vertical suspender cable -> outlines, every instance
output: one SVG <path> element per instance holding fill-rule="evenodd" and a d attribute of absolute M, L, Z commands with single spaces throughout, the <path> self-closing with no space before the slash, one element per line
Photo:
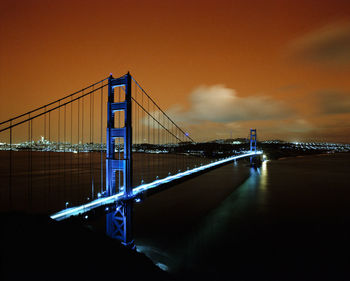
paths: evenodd
<path fill-rule="evenodd" d="M 160 127 L 159 123 L 157 123 L 158 129 L 158 139 L 157 143 L 158 147 L 158 150 L 160 150 Z M 157 169 L 158 173 L 157 177 L 159 175 L 160 165 L 159 157 L 159 153 L 157 153 Z M 156 120 L 160 120 L 160 112 L 158 109 L 158 119 Z"/>
<path fill-rule="evenodd" d="M 103 192 L 103 88 L 101 88 L 101 105 L 100 128 L 100 144 L 101 142 L 100 149 L 100 189 L 101 195 Z"/>
<path fill-rule="evenodd" d="M 31 123 L 29 120 L 28 125 L 28 135 L 27 146 L 28 152 L 28 170 L 27 175 L 28 175 L 27 179 L 28 185 L 28 204 L 29 210 L 31 207 L 31 148 L 32 150 L 31 145 Z M 30 112 L 29 114 L 28 119 L 30 119 Z"/>
<path fill-rule="evenodd" d="M 33 192 L 33 125 L 32 121 L 34 120 L 30 120 L 30 130 L 31 128 L 30 135 L 30 192 L 31 190 L 30 197 L 30 208 L 32 208 Z"/>
<path fill-rule="evenodd" d="M 85 165 L 84 157 L 85 159 L 84 154 L 85 149 L 84 144 L 84 121 L 85 117 L 84 112 L 85 114 L 84 105 L 84 97 L 82 97 L 81 101 L 82 111 L 81 109 L 82 114 L 81 118 L 82 124 L 81 123 L 82 129 L 82 133 L 81 135 L 82 139 L 81 144 L 82 148 L 81 163 L 81 173 L 79 175 L 81 178 L 81 186 L 83 186 L 84 180 L 84 163 Z M 85 202 L 85 197 L 84 200 Z"/>
<path fill-rule="evenodd" d="M 51 111 L 49 111 L 49 116 L 48 121 L 49 121 L 48 135 L 49 151 L 48 155 L 49 165 L 49 181 L 48 198 L 48 208 L 49 208 L 51 201 L 51 184 L 52 180 L 51 163 L 51 147 L 52 149 L 51 140 Z"/>
<path fill-rule="evenodd" d="M 64 105 L 64 131 L 63 148 L 63 160 L 64 178 L 64 201 L 65 203 L 67 198 L 66 193 L 66 105 Z"/>
<path fill-rule="evenodd" d="M 70 132 L 70 140 L 71 144 L 70 145 L 70 189 L 69 196 L 70 200 L 72 198 L 73 180 L 73 105 L 72 98 L 71 96 L 71 101 L 70 106 L 71 111 Z"/>
<path fill-rule="evenodd" d="M 47 153 L 46 139 L 47 139 L 46 131 L 47 124 L 46 126 L 47 121 L 46 112 L 46 105 L 44 108 L 45 115 L 44 113 L 44 140 L 45 142 L 41 145 L 43 145 L 43 149 L 42 153 L 43 155 L 43 168 L 45 178 L 47 175 L 47 167 L 46 163 Z M 47 194 L 45 191 L 44 196 L 48 195 Z"/>
<path fill-rule="evenodd" d="M 30 122 L 28 122 L 27 135 L 27 140 L 26 144 L 27 148 L 26 147 L 27 151 L 27 204 L 29 208 L 30 196 L 30 151 L 29 147 L 30 133 Z M 30 114 L 29 112 L 28 119 L 30 119 Z"/>
<path fill-rule="evenodd" d="M 55 178 L 56 188 L 56 192 L 60 192 L 59 191 L 62 185 L 61 179 L 62 181 L 61 174 L 61 153 L 59 153 L 60 149 L 60 129 L 61 131 L 60 124 L 60 106 L 58 109 L 58 119 L 57 128 L 58 132 L 57 137 L 57 145 L 55 155 L 56 153 L 57 159 L 57 170 L 60 172 L 56 173 L 56 174 L 58 178 L 56 180 Z M 65 187 L 63 185 L 63 191 Z M 59 102 L 59 107 L 60 105 L 60 100 Z M 61 195 L 60 193 L 59 195 Z"/>
<path fill-rule="evenodd" d="M 80 182 L 80 99 L 78 99 L 78 121 L 77 119 L 78 131 L 77 148 L 77 164 L 78 168 L 77 173 L 77 190 L 79 190 Z"/>
<path fill-rule="evenodd" d="M 147 123 L 148 131 L 147 138 L 148 144 L 151 144 L 150 127 L 150 116 L 147 116 Z M 147 153 L 148 161 L 148 174 L 150 171 L 150 165 L 151 157 L 150 159 L 151 154 L 149 153 Z M 149 113 L 149 99 L 147 99 L 148 104 L 147 106 L 147 110 Z M 150 148 L 152 147 L 150 146 L 149 146 Z M 149 178 L 149 175 L 148 176 Z"/>
<path fill-rule="evenodd" d="M 141 134 L 141 143 L 144 144 L 145 143 L 144 138 L 144 116 L 143 118 L 144 114 L 142 110 L 141 112 L 141 129 L 142 127 Z M 143 170 L 142 180 L 141 185 L 144 182 L 145 174 L 144 168 L 145 169 L 144 167 Z M 142 91 L 141 93 L 141 98 L 142 106 L 144 109 L 143 96 Z M 143 144 L 143 154 L 145 156 L 144 150 L 145 152 L 145 147 Z M 137 89 L 137 87 L 133 87 L 136 89 Z"/>
<path fill-rule="evenodd" d="M 91 199 L 95 198 L 94 197 L 94 193 L 93 188 L 94 187 L 93 183 L 92 166 L 92 105 L 93 91 L 90 95 L 90 133 L 89 135 L 90 139 L 89 152 L 90 164 L 89 162 L 90 168 L 90 177 L 91 191 Z M 94 90 L 94 87 L 93 88 Z"/>
<path fill-rule="evenodd" d="M 10 167 L 9 180 L 9 209 L 11 212 L 12 208 L 12 121 L 10 121 L 10 162 L 9 169 Z"/>

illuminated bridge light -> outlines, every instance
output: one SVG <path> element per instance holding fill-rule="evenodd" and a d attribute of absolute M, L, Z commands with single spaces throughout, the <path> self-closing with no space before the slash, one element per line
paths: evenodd
<path fill-rule="evenodd" d="M 130 198 L 132 198 L 141 193 L 159 186 L 173 181 L 187 176 L 192 175 L 204 170 L 212 168 L 216 166 L 231 162 L 237 159 L 263 154 L 263 151 L 257 151 L 255 152 L 250 152 L 241 155 L 230 157 L 211 163 L 195 168 L 173 175 L 167 177 L 162 179 L 158 179 L 150 183 L 145 184 L 135 187 L 132 191 L 133 193 Z M 119 193 L 108 197 L 100 198 L 96 199 L 86 204 L 80 206 L 68 208 L 61 211 L 50 216 L 53 220 L 54 219 L 58 221 L 74 216 L 80 215 L 92 210 L 98 207 L 111 204 L 116 203 L 122 199 L 125 199 L 125 196 L 123 192 Z"/>

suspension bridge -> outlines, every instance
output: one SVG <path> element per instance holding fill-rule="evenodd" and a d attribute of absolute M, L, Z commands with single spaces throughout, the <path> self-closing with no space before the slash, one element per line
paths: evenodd
<path fill-rule="evenodd" d="M 263 153 L 256 148 L 257 138 L 256 129 L 250 129 L 250 146 L 237 151 L 202 148 L 203 144 L 197 143 L 165 113 L 133 77 L 128 73 L 120 78 L 108 77 L 55 101 L 0 123 L 0 155 L 1 211 L 23 210 L 32 212 L 49 214 L 52 219 L 63 220 L 75 216 L 88 217 L 89 212 L 102 208 L 106 214 L 106 231 L 108 235 L 119 240 L 125 245 L 134 248 L 132 235 L 132 207 L 134 201 L 138 201 L 149 191 L 170 185 L 242 158 L 250 158 L 251 164 Z"/>

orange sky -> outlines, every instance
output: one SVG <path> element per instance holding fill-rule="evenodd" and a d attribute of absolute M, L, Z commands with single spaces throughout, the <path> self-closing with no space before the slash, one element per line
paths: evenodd
<path fill-rule="evenodd" d="M 295 0 L 257 1 L 235 0 L 195 1 L 191 0 L 175 1 L 164 0 L 158 1 L 65 1 L 0 0 L 0 92 L 2 100 L 0 104 L 0 121 L 4 120 L 54 100 L 106 77 L 112 72 L 115 77 L 130 72 L 162 107 L 177 121 L 190 132 L 195 141 L 231 137 L 246 137 L 250 127 L 257 127 L 260 139 L 304 140 L 350 142 L 350 1 L 317 1 Z"/>

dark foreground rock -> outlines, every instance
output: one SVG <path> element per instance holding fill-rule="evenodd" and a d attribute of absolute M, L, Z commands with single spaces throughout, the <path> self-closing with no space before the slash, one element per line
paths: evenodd
<path fill-rule="evenodd" d="M 106 280 L 106 278 L 117 280 L 169 280 L 169 275 L 158 268 L 143 254 L 127 249 L 118 242 L 102 234 L 96 233 L 74 222 L 56 222 L 45 216 L 12 213 L 0 215 L 1 232 L 0 237 L 0 280 Z"/>

